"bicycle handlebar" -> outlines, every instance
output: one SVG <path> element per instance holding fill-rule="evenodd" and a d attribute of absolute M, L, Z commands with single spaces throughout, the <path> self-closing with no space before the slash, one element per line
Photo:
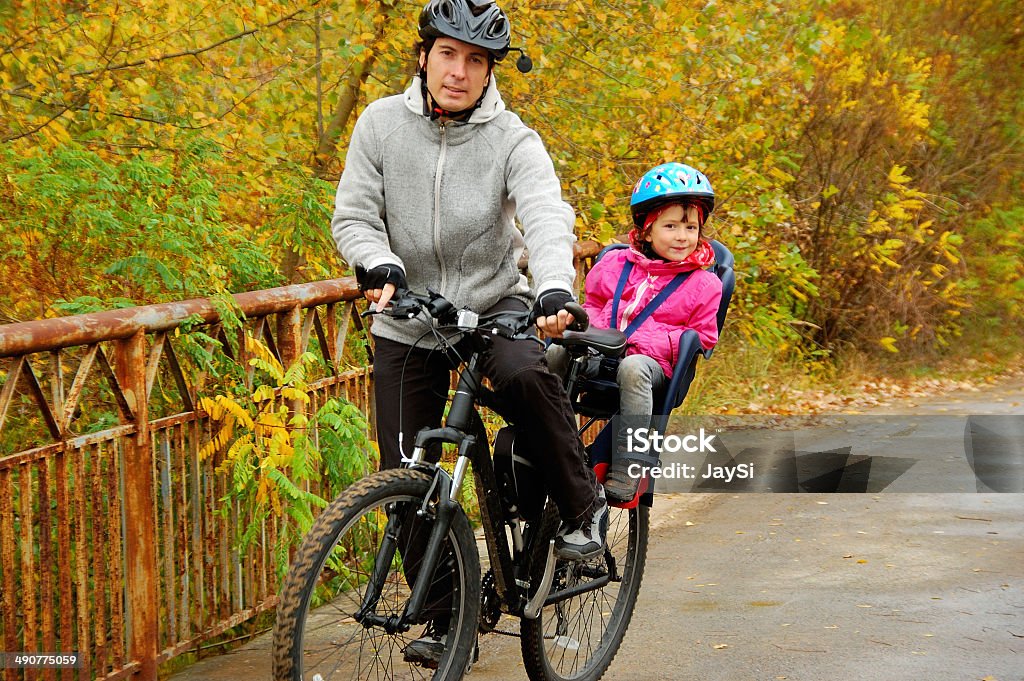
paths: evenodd
<path fill-rule="evenodd" d="M 535 317 L 531 310 L 520 312 L 503 312 L 481 315 L 467 308 L 458 309 L 452 303 L 435 291 L 430 290 L 425 294 L 419 293 L 406 289 L 397 289 L 388 307 L 378 312 L 372 307 L 361 315 L 384 314 L 396 319 L 412 319 L 423 313 L 437 321 L 439 326 L 455 327 L 463 331 L 477 331 L 513 339 L 520 337 L 535 323 Z M 585 310 L 576 302 L 570 301 L 563 306 L 573 317 L 574 321 L 568 328 L 575 331 L 585 331 L 589 325 L 589 317 Z"/>

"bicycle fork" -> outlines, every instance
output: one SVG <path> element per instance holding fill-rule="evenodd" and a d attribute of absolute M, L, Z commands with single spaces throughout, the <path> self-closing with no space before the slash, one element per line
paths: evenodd
<path fill-rule="evenodd" d="M 375 613 L 398 548 L 402 522 L 407 518 L 395 508 L 390 511 L 382 542 L 375 557 L 374 565 L 362 603 L 354 619 L 365 627 L 379 626 L 390 634 L 403 633 L 421 621 L 421 615 L 435 569 L 442 551 L 442 545 L 448 533 L 455 515 L 461 508 L 455 498 L 468 464 L 468 456 L 461 455 L 475 444 L 473 436 L 464 436 L 460 445 L 460 455 L 453 480 L 442 468 L 435 467 L 432 483 L 415 514 L 422 518 L 433 515 L 430 533 L 418 571 L 420 578 L 416 579 L 410 598 L 401 614 L 386 616 Z M 421 463 L 423 448 L 417 444 L 413 464 Z M 447 427 L 431 432 L 436 436 L 452 436 Z M 429 508 L 436 497 L 433 512 Z"/>

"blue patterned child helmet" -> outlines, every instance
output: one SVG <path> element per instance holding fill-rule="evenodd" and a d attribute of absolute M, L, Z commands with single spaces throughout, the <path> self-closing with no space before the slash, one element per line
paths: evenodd
<path fill-rule="evenodd" d="M 670 203 L 695 202 L 703 208 L 703 221 L 713 211 L 715 204 L 714 191 L 708 178 L 701 172 L 685 164 L 672 162 L 657 166 L 643 175 L 634 187 L 630 203 L 633 220 L 637 229 L 643 229 L 646 216 L 655 208 Z"/>

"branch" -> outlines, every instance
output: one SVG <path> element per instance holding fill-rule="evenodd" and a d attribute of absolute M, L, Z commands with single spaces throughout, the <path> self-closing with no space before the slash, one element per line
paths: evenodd
<path fill-rule="evenodd" d="M 328 160 L 337 153 L 337 144 L 356 106 L 363 85 L 371 73 L 377 57 L 377 50 L 371 47 L 357 68 L 351 71 L 347 80 L 344 91 L 340 93 L 336 109 L 327 126 L 320 134 L 313 156 L 312 166 L 315 176 L 321 179 L 328 179 Z M 371 45 L 375 45 L 384 39 L 387 22 L 382 20 L 377 26 L 375 39 Z M 321 64 L 318 57 L 317 62 L 318 79 L 321 71 Z M 318 91 L 318 117 L 320 114 L 320 95 Z M 320 85 L 318 80 L 318 90 Z"/>
<path fill-rule="evenodd" d="M 977 157 L 975 161 L 945 176 L 944 180 L 948 181 L 972 170 L 977 167 L 988 163 L 994 158 L 1007 154 L 1024 139 L 1024 132 L 1017 135 L 1006 144 L 1000 148 L 985 155 Z"/>
<path fill-rule="evenodd" d="M 151 123 L 159 125 L 165 125 L 179 129 L 190 130 L 201 130 L 209 127 L 214 123 L 209 123 L 201 125 L 190 125 L 155 119 L 150 117 L 119 112 L 104 111 L 93 108 L 88 108 L 83 104 L 66 104 L 62 103 L 60 111 L 46 121 L 32 129 L 14 136 L 5 138 L 0 141 L 4 143 L 32 135 L 48 125 L 68 111 L 84 111 L 91 114 L 101 113 L 108 116 Z M 265 86 L 265 82 L 254 88 L 212 118 L 216 121 L 221 120 L 237 108 L 240 104 L 248 99 Z M 20 94 L 13 95 L 46 106 L 52 106 L 54 104 L 43 99 Z"/>
<path fill-rule="evenodd" d="M 591 69 L 603 75 L 609 79 L 625 87 L 632 87 L 632 86 L 598 67 L 591 64 L 585 60 L 571 53 L 565 53 L 565 56 L 573 60 L 581 63 Z"/>
<path fill-rule="evenodd" d="M 44 122 L 31 129 L 16 135 L 3 138 L 0 142 L 5 143 L 11 142 L 19 139 L 33 135 L 41 130 L 68 111 L 71 107 L 66 107 L 55 114 Z"/>
<path fill-rule="evenodd" d="M 167 54 L 156 57 L 141 59 L 82 71 L 72 74 L 73 78 L 85 76 L 100 72 L 114 71 L 132 68 L 153 62 L 157 62 L 185 57 L 193 57 L 217 48 L 223 45 L 289 21 L 313 6 L 319 4 L 320 0 L 312 0 L 309 7 L 303 8 L 281 18 L 262 26 L 246 30 L 224 38 L 204 47 Z"/>

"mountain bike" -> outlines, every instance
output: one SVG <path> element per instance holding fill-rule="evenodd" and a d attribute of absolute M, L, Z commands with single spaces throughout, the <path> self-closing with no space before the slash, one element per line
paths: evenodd
<path fill-rule="evenodd" d="M 400 291 L 383 315 L 428 321 L 439 344 L 453 346 L 452 333 L 469 344 L 443 426 L 421 430 L 412 453 L 400 468 L 376 472 L 348 487 L 322 511 L 295 555 L 279 599 L 273 642 L 274 678 L 280 681 L 344 679 L 461 679 L 479 657 L 479 636 L 496 630 L 503 613 L 518 618 L 523 660 L 531 681 L 596 680 L 606 671 L 617 651 L 631 619 L 644 570 L 648 533 L 648 506 L 634 503 L 631 508 L 611 507 L 606 549 L 589 561 L 565 561 L 555 558 L 554 540 L 559 524 L 557 509 L 536 484 L 523 484 L 531 459 L 513 450 L 514 428 L 500 431 L 493 457 L 478 408 L 487 405 L 491 391 L 485 386 L 477 363 L 493 336 L 536 343 L 529 311 L 481 315 L 457 309 L 440 295 Z M 575 362 L 565 381 L 570 391 L 582 373 L 578 369 L 597 356 L 622 352 L 606 330 L 575 333 L 570 348 Z M 406 660 L 408 647 L 427 623 L 446 622 L 444 652 L 434 669 Z M 483 577 L 476 537 L 458 496 L 470 465 L 490 567 Z M 452 470 L 428 461 L 427 452 L 441 442 L 457 452 Z M 571 311 L 578 320 L 585 320 L 585 312 L 575 304 Z"/>

